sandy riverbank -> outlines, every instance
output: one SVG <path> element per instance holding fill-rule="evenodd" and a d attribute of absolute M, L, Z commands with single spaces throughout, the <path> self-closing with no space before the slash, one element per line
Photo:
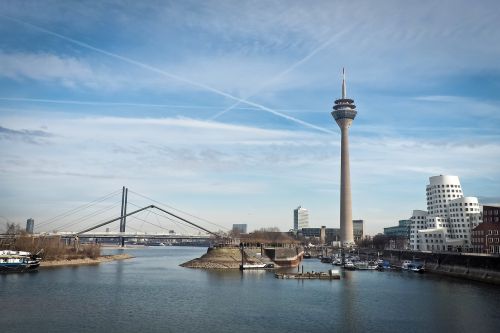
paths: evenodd
<path fill-rule="evenodd" d="M 113 261 L 129 259 L 133 258 L 133 256 L 126 254 L 120 254 L 116 255 L 104 255 L 94 259 L 89 258 L 68 260 L 60 260 L 42 261 L 39 268 L 46 268 L 66 266 L 92 265 Z"/>

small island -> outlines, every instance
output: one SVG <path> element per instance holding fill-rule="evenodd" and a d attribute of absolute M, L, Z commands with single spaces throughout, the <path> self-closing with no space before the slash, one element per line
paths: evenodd
<path fill-rule="evenodd" d="M 113 255 L 105 255 L 101 254 L 101 246 L 98 244 L 81 244 L 77 241 L 67 242 L 58 236 L 44 237 L 36 237 L 20 232 L 22 233 L 12 233 L 12 237 L 6 238 L 0 240 L 0 250 L 25 251 L 37 256 L 41 259 L 40 268 L 86 265 L 93 265 L 113 261 L 134 258 L 128 254 L 124 253 Z"/>

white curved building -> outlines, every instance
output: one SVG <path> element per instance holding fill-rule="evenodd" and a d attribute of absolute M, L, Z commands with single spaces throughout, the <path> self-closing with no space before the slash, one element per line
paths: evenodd
<path fill-rule="evenodd" d="M 444 175 L 434 176 L 429 178 L 429 183 L 426 187 L 427 207 L 427 212 L 423 211 L 415 210 L 411 218 L 412 222 L 410 233 L 410 245 L 413 250 L 436 251 L 469 251 L 472 249 L 471 238 L 471 230 L 481 222 L 480 206 L 476 197 L 464 197 L 460 182 L 457 176 Z"/>

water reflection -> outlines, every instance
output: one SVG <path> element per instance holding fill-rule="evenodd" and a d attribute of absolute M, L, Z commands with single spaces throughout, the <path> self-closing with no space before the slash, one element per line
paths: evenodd
<path fill-rule="evenodd" d="M 137 258 L 131 260 L 119 261 L 96 266 L 69 267 L 41 271 L 37 274 L 0 275 L 0 298 L 3 306 L 0 321 L 1 332 L 26 332 L 30 331 L 65 332 L 75 330 L 100 332 L 177 331 L 188 332 L 348 332 L 399 332 L 425 331 L 430 332 L 495 331 L 499 326 L 500 287 L 403 272 L 343 272 L 341 280 L 275 280 L 273 271 L 203 270 L 185 268 L 177 265 L 205 253 L 205 248 L 164 248 L 123 250 Z M 304 260 L 304 271 L 326 271 L 333 267 L 316 260 Z M 297 272 L 296 267 L 284 271 Z"/>

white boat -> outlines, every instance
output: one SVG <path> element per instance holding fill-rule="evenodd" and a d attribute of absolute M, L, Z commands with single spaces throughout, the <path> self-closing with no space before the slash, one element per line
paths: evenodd
<path fill-rule="evenodd" d="M 0 252 L 0 273 L 17 272 L 21 272 L 34 271 L 39 267 L 40 263 L 40 258 L 28 252 L 22 251 L 18 251 L 4 250 Z"/>
<path fill-rule="evenodd" d="M 403 261 L 401 268 L 404 270 L 409 270 L 411 269 L 413 265 L 412 261 L 408 260 L 404 260 L 406 261 Z"/>
<path fill-rule="evenodd" d="M 425 267 L 423 265 L 419 264 L 418 265 L 414 265 L 411 269 L 413 272 L 422 274 L 423 273 L 425 272 Z"/>
<path fill-rule="evenodd" d="M 340 266 L 342 265 L 342 261 L 341 258 L 336 258 L 332 263 L 332 265 Z"/>
<path fill-rule="evenodd" d="M 267 264 L 263 263 L 259 264 L 252 264 L 246 263 L 244 264 L 240 264 L 240 270 L 259 269 L 263 269 L 274 268 L 274 264 Z"/>
<path fill-rule="evenodd" d="M 344 269 L 351 270 L 355 270 L 356 268 L 356 267 L 352 261 L 348 260 L 346 260 L 344 264 Z"/>
<path fill-rule="evenodd" d="M 378 266 L 372 262 L 362 261 L 357 261 L 359 262 L 355 262 L 354 265 L 358 270 L 376 270 Z"/>
<path fill-rule="evenodd" d="M 405 260 L 402 264 L 402 269 L 419 273 L 423 273 L 425 272 L 425 268 L 423 264 L 421 262 L 417 261 L 415 261 Z"/>

